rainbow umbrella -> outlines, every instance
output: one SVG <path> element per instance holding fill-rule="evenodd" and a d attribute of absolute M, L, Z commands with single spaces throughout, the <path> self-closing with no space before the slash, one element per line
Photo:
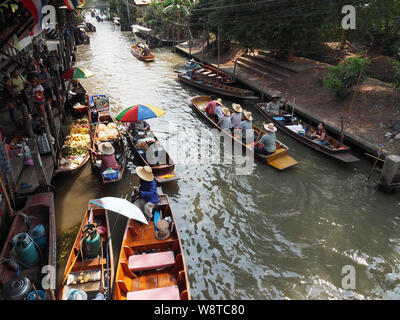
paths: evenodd
<path fill-rule="evenodd" d="M 150 105 L 137 104 L 137 105 L 132 106 L 127 108 L 117 115 L 116 119 L 121 122 L 136 122 L 141 121 L 147 119 L 160 117 L 166 113 L 166 111 L 165 111 L 160 108 Z"/>
<path fill-rule="evenodd" d="M 62 74 L 62 78 L 67 79 L 73 79 L 88 78 L 94 75 L 95 74 L 86 69 L 79 67 L 74 67 L 67 70 Z"/>

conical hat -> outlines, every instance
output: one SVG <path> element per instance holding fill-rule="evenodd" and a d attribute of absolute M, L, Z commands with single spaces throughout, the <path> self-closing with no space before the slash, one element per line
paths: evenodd
<path fill-rule="evenodd" d="M 140 167 L 137 167 L 135 171 L 136 171 L 137 175 L 142 179 L 149 182 L 154 180 L 154 176 L 152 172 L 152 169 L 148 166 L 143 166 L 145 167 L 138 166 Z"/>

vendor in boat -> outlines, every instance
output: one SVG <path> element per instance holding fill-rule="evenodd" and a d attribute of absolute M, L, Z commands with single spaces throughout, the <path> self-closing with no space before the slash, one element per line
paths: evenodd
<path fill-rule="evenodd" d="M 81 105 L 86 103 L 86 91 L 83 87 L 78 80 L 72 80 L 72 83 L 71 81 L 72 86 L 68 93 L 69 93 L 69 98 L 67 104 L 67 110 L 71 111 L 72 114 L 73 105 L 74 106 L 78 101 Z"/>
<path fill-rule="evenodd" d="M 193 58 L 189 61 L 188 68 L 191 69 L 201 69 L 201 66 L 196 62 L 194 58 Z"/>
<path fill-rule="evenodd" d="M 159 201 L 159 197 L 157 193 L 157 185 L 153 175 L 151 167 L 147 166 L 142 167 L 140 166 L 136 168 L 136 172 L 140 179 L 140 185 L 138 190 L 136 190 L 134 197 L 138 196 L 139 197 L 135 202 L 136 205 L 143 210 L 143 211 L 149 222 L 153 216 L 153 208 L 157 205 Z"/>
<path fill-rule="evenodd" d="M 232 106 L 234 113 L 232 113 L 231 117 L 232 129 L 239 129 L 243 114 L 243 110 L 240 104 L 233 103 Z"/>
<path fill-rule="evenodd" d="M 219 120 L 218 124 L 221 128 L 222 129 L 230 133 L 231 127 L 232 129 L 232 124 L 231 119 L 230 112 L 228 108 L 225 107 L 222 109 L 223 113 L 223 117 Z"/>
<path fill-rule="evenodd" d="M 326 145 L 327 143 L 327 134 L 325 128 L 324 130 L 324 125 L 321 121 L 318 125 L 317 130 L 313 133 L 311 133 L 309 137 L 316 143 L 320 145 Z"/>
<path fill-rule="evenodd" d="M 276 116 L 280 115 L 282 112 L 280 109 L 283 105 L 278 95 L 274 95 L 273 97 L 272 95 L 272 101 L 265 106 L 261 108 L 266 112 L 271 115 Z"/>
<path fill-rule="evenodd" d="M 144 46 L 141 54 L 143 56 L 149 56 L 151 53 L 150 49 L 146 46 Z"/>
<path fill-rule="evenodd" d="M 273 123 L 265 124 L 265 122 L 264 121 L 263 126 L 263 127 L 266 131 L 266 132 L 256 144 L 255 143 L 254 150 L 255 152 L 264 155 L 269 155 L 273 154 L 276 150 L 276 135 L 275 133 L 277 130 Z"/>
<path fill-rule="evenodd" d="M 150 130 L 150 126 L 145 120 L 141 120 L 143 121 L 133 122 L 129 123 L 127 130 L 130 131 L 134 132 L 141 131 L 146 131 Z"/>
<path fill-rule="evenodd" d="M 253 116 L 252 118 L 252 113 L 244 110 L 243 114 L 244 118 L 241 122 L 239 126 L 240 130 L 241 128 L 241 132 L 242 140 L 246 143 L 250 143 L 254 142 L 254 131 L 252 126 Z"/>
<path fill-rule="evenodd" d="M 209 117 L 215 118 L 214 117 L 215 109 L 217 106 L 218 105 L 222 105 L 222 101 L 219 97 L 218 100 L 216 96 L 211 96 L 211 100 L 207 105 L 203 111 L 205 111 Z"/>
<path fill-rule="evenodd" d="M 98 145 L 98 148 L 101 153 L 97 153 L 92 149 L 90 149 L 90 152 L 99 160 L 101 160 L 101 172 L 105 171 L 109 168 L 116 170 L 120 170 L 121 168 L 117 162 L 116 159 L 115 154 L 115 150 L 111 143 L 109 142 L 103 142 Z"/>

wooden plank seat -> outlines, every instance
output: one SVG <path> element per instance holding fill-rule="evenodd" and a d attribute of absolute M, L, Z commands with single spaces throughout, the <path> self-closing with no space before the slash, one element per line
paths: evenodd
<path fill-rule="evenodd" d="M 172 286 L 164 287 L 159 288 L 143 290 L 134 291 L 130 292 L 127 293 L 127 300 L 180 300 L 179 287 L 176 285 Z"/>
<path fill-rule="evenodd" d="M 216 77 L 216 74 L 212 73 L 213 74 L 209 74 L 209 77 Z"/>
<path fill-rule="evenodd" d="M 205 72 L 202 72 L 203 75 L 208 75 L 212 73 L 212 71 L 209 71 L 209 70 Z"/>
<path fill-rule="evenodd" d="M 173 266 L 175 264 L 175 260 L 173 251 L 162 251 L 164 252 L 159 252 L 146 254 L 134 255 L 129 256 L 128 265 L 129 269 L 133 272 L 140 271 L 155 269 L 165 268 Z"/>

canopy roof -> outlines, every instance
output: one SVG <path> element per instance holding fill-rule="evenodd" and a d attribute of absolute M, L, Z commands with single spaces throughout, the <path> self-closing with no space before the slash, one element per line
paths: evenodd
<path fill-rule="evenodd" d="M 134 30 L 140 30 L 144 32 L 149 32 L 153 30 L 149 28 L 148 28 L 138 25 L 133 25 L 130 27 Z"/>
<path fill-rule="evenodd" d="M 134 4 L 137 6 L 147 6 L 153 1 L 151 0 L 134 0 Z"/>

